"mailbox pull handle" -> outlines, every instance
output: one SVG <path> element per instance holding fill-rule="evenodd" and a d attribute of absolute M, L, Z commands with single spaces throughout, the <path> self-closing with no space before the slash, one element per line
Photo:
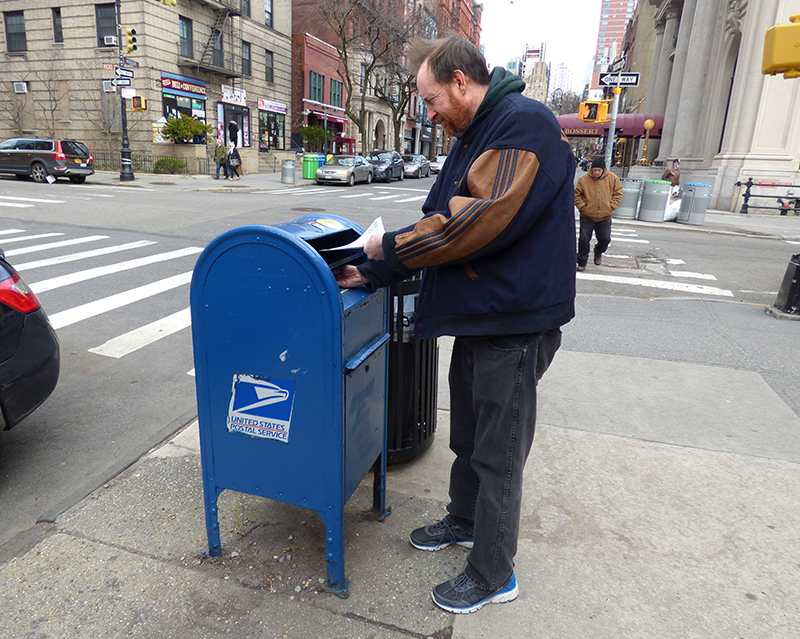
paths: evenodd
<path fill-rule="evenodd" d="M 389 333 L 383 333 L 377 340 L 361 349 L 351 358 L 345 362 L 345 372 L 350 375 L 353 372 L 371 355 L 379 348 L 388 341 L 390 336 Z"/>

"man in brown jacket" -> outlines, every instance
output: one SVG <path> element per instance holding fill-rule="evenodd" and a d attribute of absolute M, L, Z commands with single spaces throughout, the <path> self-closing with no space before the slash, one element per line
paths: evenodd
<path fill-rule="evenodd" d="M 598 157 L 593 160 L 590 170 L 579 179 L 575 188 L 575 204 L 580 213 L 580 229 L 577 259 L 577 271 L 584 271 L 588 260 L 590 243 L 593 231 L 596 238 L 594 253 L 594 264 L 601 265 L 602 255 L 610 244 L 612 215 L 622 199 L 623 191 L 620 179 L 614 174 L 606 170 L 604 158 Z"/>

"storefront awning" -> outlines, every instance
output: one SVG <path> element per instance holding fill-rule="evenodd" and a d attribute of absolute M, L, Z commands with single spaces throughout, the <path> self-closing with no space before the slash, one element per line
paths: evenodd
<path fill-rule="evenodd" d="M 344 124 L 348 121 L 341 117 L 334 115 L 333 114 L 315 110 L 310 110 L 308 114 L 313 115 L 319 119 L 326 120 L 332 122 L 340 123 Z"/>
<path fill-rule="evenodd" d="M 660 114 L 656 115 L 638 114 L 618 114 L 616 122 L 616 134 L 621 137 L 643 137 L 646 133 L 644 122 L 649 119 L 654 121 L 655 125 L 650 131 L 650 138 L 661 138 L 664 116 Z M 610 123 L 591 123 L 580 120 L 577 114 L 557 115 L 557 119 L 565 134 L 569 137 L 600 137 L 607 135 Z"/>

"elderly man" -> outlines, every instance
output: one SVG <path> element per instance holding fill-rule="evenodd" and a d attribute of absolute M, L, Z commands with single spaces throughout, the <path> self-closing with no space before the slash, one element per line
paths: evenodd
<path fill-rule="evenodd" d="M 433 588 L 432 597 L 437 606 L 455 613 L 471 613 L 485 604 L 515 600 L 518 593 L 513 560 L 517 550 L 524 466 L 534 437 L 537 385 L 561 343 L 561 326 L 574 317 L 575 253 L 572 190 L 575 163 L 568 143 L 551 112 L 542 104 L 522 96 L 524 81 L 498 67 L 489 75 L 481 51 L 464 39 L 452 37 L 412 44 L 409 55 L 429 118 L 458 138 L 423 206 L 424 219 L 412 226 L 369 240 L 364 249 L 369 262 L 336 271 L 340 286 L 384 286 L 424 270 L 414 333 L 420 340 L 455 335 L 449 378 L 451 398 L 450 447 L 455 454 L 450 476 L 448 513 L 442 520 L 413 531 L 409 538 L 415 548 L 431 552 L 455 544 L 471 548 L 464 573 Z"/>

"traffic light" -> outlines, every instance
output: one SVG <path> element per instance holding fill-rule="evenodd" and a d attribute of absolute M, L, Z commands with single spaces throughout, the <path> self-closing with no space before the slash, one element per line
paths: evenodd
<path fill-rule="evenodd" d="M 583 122 L 604 122 L 608 121 L 608 108 L 612 100 L 598 100 L 594 101 L 587 101 L 580 104 L 578 116 Z"/>
<path fill-rule="evenodd" d="M 157 2 L 160 2 L 168 6 L 177 6 L 177 1 L 175 0 L 157 0 Z"/>
<path fill-rule="evenodd" d="M 126 52 L 131 53 L 137 50 L 136 40 L 136 30 L 130 27 L 124 27 L 126 44 Z"/>
<path fill-rule="evenodd" d="M 137 95 L 132 97 L 131 101 L 132 105 L 132 110 L 141 112 L 147 110 L 147 100 L 141 96 Z"/>
<path fill-rule="evenodd" d="M 762 73 L 772 75 L 783 73 L 785 78 L 793 78 L 800 77 L 800 14 L 790 16 L 790 24 L 783 24 L 774 26 L 766 30 L 762 66 Z"/>

